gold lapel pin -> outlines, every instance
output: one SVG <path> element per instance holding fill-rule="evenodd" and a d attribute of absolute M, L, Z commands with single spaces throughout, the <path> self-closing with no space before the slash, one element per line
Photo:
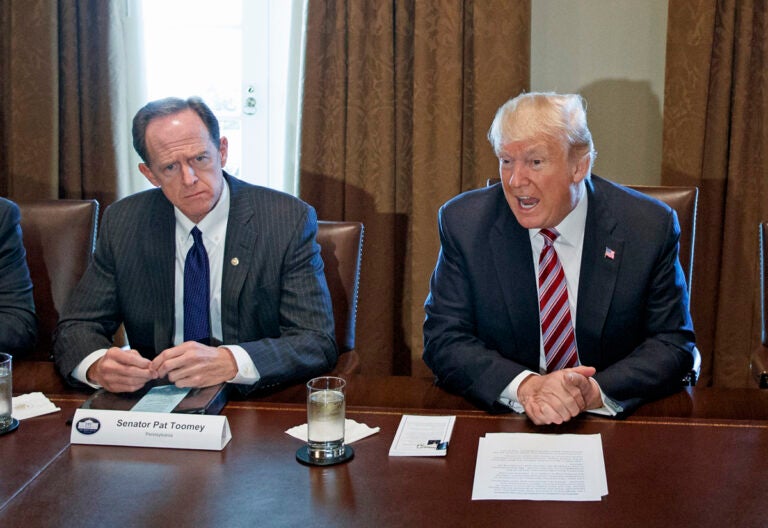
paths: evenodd
<path fill-rule="evenodd" d="M 239 259 L 236 257 L 235 257 L 230 260 L 232 266 L 238 266 L 239 264 Z"/>

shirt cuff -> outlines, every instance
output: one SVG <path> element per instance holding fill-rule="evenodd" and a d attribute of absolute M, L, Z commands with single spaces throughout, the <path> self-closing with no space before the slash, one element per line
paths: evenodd
<path fill-rule="evenodd" d="M 237 364 L 238 371 L 234 378 L 227 381 L 229 383 L 252 385 L 260 380 L 260 375 L 253 361 L 248 353 L 241 347 L 237 345 L 227 345 L 221 347 L 229 350 L 232 354 Z"/>
<path fill-rule="evenodd" d="M 593 378 L 589 378 L 597 387 L 600 392 L 603 405 L 602 407 L 588 410 L 587 412 L 594 414 L 606 416 L 616 416 L 618 413 L 623 411 L 623 407 L 617 402 L 605 394 L 600 387 L 599 383 Z"/>
<path fill-rule="evenodd" d="M 532 371 L 526 370 L 515 377 L 512 381 L 502 392 L 498 400 L 502 404 L 509 407 L 514 411 L 518 413 L 524 413 L 524 408 L 517 398 L 517 390 L 524 379 L 529 375 L 540 375 Z M 623 411 L 623 407 L 617 402 L 605 394 L 602 390 L 599 384 L 593 377 L 589 380 L 594 383 L 600 392 L 603 406 L 599 408 L 593 409 L 586 411 L 594 414 L 606 416 L 614 416 Z"/>
<path fill-rule="evenodd" d="M 107 349 L 100 349 L 93 352 L 84 358 L 75 368 L 72 372 L 71 375 L 74 379 L 95 389 L 101 388 L 100 385 L 90 382 L 87 378 L 87 372 L 91 365 L 92 365 L 106 354 Z"/>
<path fill-rule="evenodd" d="M 524 408 L 517 398 L 517 391 L 522 381 L 530 375 L 539 375 L 531 370 L 525 370 L 517 375 L 512 381 L 502 392 L 498 399 L 500 403 L 511 408 L 515 412 L 520 413 L 524 413 Z"/>

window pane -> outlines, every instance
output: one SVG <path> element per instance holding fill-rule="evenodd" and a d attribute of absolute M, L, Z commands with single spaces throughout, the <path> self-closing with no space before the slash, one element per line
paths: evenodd
<path fill-rule="evenodd" d="M 281 188 L 292 188 L 292 176 L 284 175 L 286 150 L 286 135 L 294 139 L 298 134 L 286 134 L 286 93 L 295 93 L 287 88 L 289 53 L 300 53 L 299 45 L 290 46 L 294 4 L 302 5 L 299 0 L 143 0 L 147 93 L 150 100 L 171 96 L 186 98 L 195 95 L 202 97 L 219 119 L 221 134 L 229 139 L 229 155 L 225 170 L 249 182 Z M 245 102 L 250 96 L 255 105 L 244 110 Z"/>

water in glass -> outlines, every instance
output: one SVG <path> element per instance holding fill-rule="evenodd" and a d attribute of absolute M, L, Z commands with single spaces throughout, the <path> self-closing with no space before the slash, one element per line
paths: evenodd
<path fill-rule="evenodd" d="M 11 356 L 7 354 L 0 354 L 0 431 L 10 426 L 12 419 L 11 415 L 12 407 L 12 379 Z"/>
<path fill-rule="evenodd" d="M 341 380 L 342 386 L 336 386 L 331 382 L 326 384 L 328 388 L 317 390 L 311 387 L 308 396 L 308 445 L 310 457 L 319 460 L 339 457 L 344 454 L 344 431 L 345 409 L 345 397 L 343 391 L 343 380 Z"/>

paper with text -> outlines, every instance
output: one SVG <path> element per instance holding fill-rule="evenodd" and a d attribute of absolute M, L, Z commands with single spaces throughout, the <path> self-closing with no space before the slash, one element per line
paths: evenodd
<path fill-rule="evenodd" d="M 121 411 L 79 408 L 75 411 L 70 438 L 71 444 L 80 444 L 210 450 L 222 451 L 232 437 L 226 416 L 212 415 Z"/>
<path fill-rule="evenodd" d="M 179 388 L 171 384 L 169 385 L 157 386 L 150 389 L 131 409 L 131 411 L 140 412 L 148 412 L 171 413 L 190 391 L 190 388 Z"/>
<path fill-rule="evenodd" d="M 413 415 L 403 415 L 389 452 L 389 456 L 445 456 L 455 421 L 456 416 L 435 416 Z"/>
<path fill-rule="evenodd" d="M 601 438 L 599 434 L 591 435 L 555 435 L 516 433 L 490 433 L 479 439 L 478 450 L 472 496 L 472 500 L 541 500 L 564 501 L 598 501 L 608 492 Z"/>

